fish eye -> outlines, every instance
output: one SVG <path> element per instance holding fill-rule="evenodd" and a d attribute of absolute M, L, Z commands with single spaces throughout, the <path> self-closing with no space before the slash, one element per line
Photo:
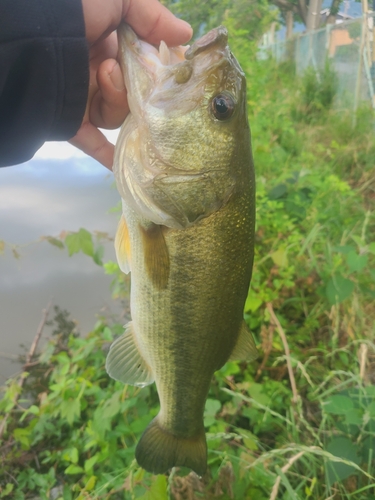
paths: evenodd
<path fill-rule="evenodd" d="M 215 96 L 214 96 L 211 102 L 211 107 L 213 115 L 219 120 L 222 121 L 229 119 L 233 115 L 235 108 L 236 103 L 235 99 L 231 93 L 227 92 L 222 92 Z"/>

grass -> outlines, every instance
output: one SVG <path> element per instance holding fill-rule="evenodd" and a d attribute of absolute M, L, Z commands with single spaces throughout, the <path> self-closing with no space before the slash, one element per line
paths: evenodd
<path fill-rule="evenodd" d="M 105 349 L 122 328 L 101 318 L 86 339 L 75 336 L 66 314 L 56 310 L 54 336 L 30 370 L 21 394 L 16 380 L 8 381 L 0 407 L 7 419 L 1 445 L 0 497 L 20 499 L 36 496 L 49 499 L 52 490 L 56 498 L 171 499 L 327 500 L 367 500 L 375 498 L 375 287 L 375 195 L 373 114 L 367 108 L 359 109 L 354 130 L 352 114 L 335 108 L 330 88 L 320 89 L 310 74 L 299 80 L 288 65 L 276 67 L 272 61 L 256 61 L 247 43 L 235 38 L 233 48 L 247 74 L 249 113 L 257 178 L 256 257 L 252 285 L 245 306 L 245 317 L 259 345 L 260 358 L 252 364 L 229 362 L 215 374 L 206 406 L 205 419 L 209 450 L 209 471 L 202 480 L 185 470 L 173 470 L 170 475 L 152 476 L 138 468 L 134 460 L 135 444 L 151 417 L 157 413 L 158 401 L 154 386 L 140 390 L 110 380 L 104 370 Z M 83 230 L 63 243 L 71 254 L 82 250 L 101 266 L 100 250 L 94 247 L 91 235 Z M 104 263 L 105 271 L 114 275 L 115 296 L 126 298 L 127 286 L 115 263 Z"/>

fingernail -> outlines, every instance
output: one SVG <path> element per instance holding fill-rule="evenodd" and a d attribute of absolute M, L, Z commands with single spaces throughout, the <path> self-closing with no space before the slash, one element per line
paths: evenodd
<path fill-rule="evenodd" d="M 112 71 L 109 76 L 116 90 L 120 91 L 124 90 L 125 87 L 123 78 L 121 70 L 119 65 L 117 62 L 114 67 Z"/>

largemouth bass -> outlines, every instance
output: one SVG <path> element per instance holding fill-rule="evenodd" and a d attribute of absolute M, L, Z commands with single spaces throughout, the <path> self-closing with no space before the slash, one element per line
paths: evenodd
<path fill-rule="evenodd" d="M 124 273 L 131 272 L 131 306 L 132 320 L 125 328 L 125 333 L 112 344 L 105 366 L 110 376 L 125 383 L 142 387 L 155 381 L 160 401 L 160 412 L 145 430 L 136 448 L 136 459 L 143 468 L 153 473 L 162 473 L 175 466 L 187 466 L 202 476 L 207 467 L 207 449 L 203 419 L 205 403 L 213 373 L 230 359 L 251 361 L 258 355 L 253 339 L 243 319 L 243 309 L 251 278 L 254 240 L 254 174 L 246 106 L 246 93 L 244 73 L 227 45 L 227 30 L 223 27 L 215 28 L 189 47 L 168 48 L 162 41 L 159 50 L 140 40 L 128 26 L 122 25 L 118 31 L 121 62 L 127 89 L 130 113 L 123 125 L 116 145 L 114 171 L 118 190 L 122 198 L 123 213 L 115 240 L 118 262 Z"/>

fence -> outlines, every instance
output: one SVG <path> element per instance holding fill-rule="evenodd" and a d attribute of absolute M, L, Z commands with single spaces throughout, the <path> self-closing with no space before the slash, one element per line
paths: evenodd
<path fill-rule="evenodd" d="M 338 85 L 336 101 L 337 106 L 356 109 L 361 101 L 369 101 L 375 109 L 374 91 L 375 65 L 375 35 L 374 14 L 368 14 L 363 17 L 333 25 L 328 25 L 324 28 L 314 31 L 297 35 L 290 40 L 270 44 L 262 43 L 259 54 L 262 59 L 271 55 L 279 62 L 294 59 L 296 67 L 297 74 L 301 74 L 310 66 L 314 67 L 318 75 L 324 70 L 328 58 L 331 68 L 336 72 L 338 79 Z"/>

